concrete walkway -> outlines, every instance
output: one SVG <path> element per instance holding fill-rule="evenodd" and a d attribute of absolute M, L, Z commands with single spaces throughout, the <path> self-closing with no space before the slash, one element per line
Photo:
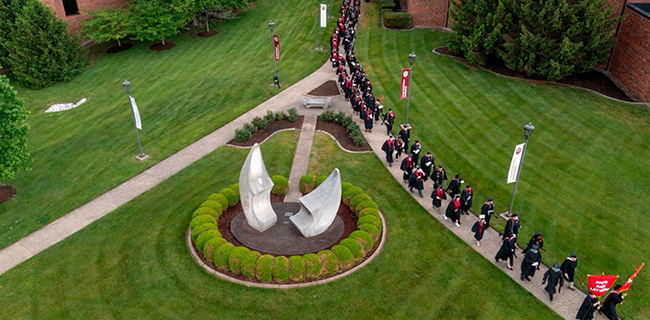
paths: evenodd
<path fill-rule="evenodd" d="M 289 178 L 289 190 L 285 198 L 284 202 L 298 202 L 298 200 L 302 195 L 299 189 L 300 178 L 307 173 L 311 149 L 315 131 L 318 114 L 312 112 L 305 116 L 296 149 Z"/>
<path fill-rule="evenodd" d="M 309 152 L 317 115 L 321 110 L 307 110 L 302 107 L 302 99 L 304 95 L 328 80 L 337 79 L 333 72 L 329 60 L 315 72 L 234 120 L 141 173 L 102 195 L 76 209 L 0 251 L 0 275 L 24 261 L 53 245 L 59 242 L 93 222 L 101 218 L 132 199 L 149 190 L 163 181 L 234 138 L 234 130 L 241 127 L 255 117 L 266 115 L 267 110 L 277 111 L 286 110 L 295 107 L 301 115 L 305 115 L 305 123 L 312 123 L 312 131 L 310 139 L 303 141 L 310 146 L 304 153 L 298 152 L 303 154 L 296 164 L 306 172 L 309 158 Z M 302 174 L 297 176 L 298 181 Z"/>

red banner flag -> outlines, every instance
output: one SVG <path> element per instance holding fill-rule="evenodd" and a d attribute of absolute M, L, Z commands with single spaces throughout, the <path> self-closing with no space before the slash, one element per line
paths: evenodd
<path fill-rule="evenodd" d="M 410 73 L 410 68 L 405 68 L 407 69 L 403 69 L 402 73 L 401 86 L 401 95 L 400 99 L 406 99 L 408 96 L 409 77 Z"/>
<path fill-rule="evenodd" d="M 643 264 L 639 266 L 634 273 L 628 280 L 618 291 L 619 293 L 625 290 L 629 289 L 630 286 L 637 274 L 644 265 L 644 263 L 641 263 Z"/>
<path fill-rule="evenodd" d="M 588 275 L 588 291 L 599 297 L 606 293 L 609 289 L 614 283 L 618 277 L 617 275 Z"/>
<path fill-rule="evenodd" d="M 274 50 L 274 54 L 275 60 L 279 61 L 280 59 L 280 50 L 279 39 L 278 35 L 274 34 L 273 37 Z"/>

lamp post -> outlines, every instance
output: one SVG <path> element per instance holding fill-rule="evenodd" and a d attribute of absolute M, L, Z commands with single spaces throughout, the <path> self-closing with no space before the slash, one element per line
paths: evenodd
<path fill-rule="evenodd" d="M 321 43 L 321 35 L 322 23 L 320 20 L 321 18 L 322 20 L 322 15 L 324 14 L 322 11 L 321 4 L 322 6 L 322 0 L 319 0 L 319 22 L 318 21 L 319 27 L 319 38 L 318 36 L 319 43 L 317 47 L 316 48 L 317 51 L 323 51 L 323 47 Z"/>
<path fill-rule="evenodd" d="M 413 52 L 411 52 L 408 57 L 410 62 L 409 73 L 407 99 L 406 117 L 405 121 L 405 125 L 408 125 L 408 117 L 410 98 L 410 94 L 412 83 L 411 84 L 412 68 L 413 64 L 416 58 L 416 54 Z"/>
<path fill-rule="evenodd" d="M 275 23 L 271 20 L 268 25 L 270 29 L 272 37 L 273 58 L 274 76 L 272 85 L 275 86 L 280 87 L 279 77 L 278 77 L 276 69 L 275 50 L 275 42 L 273 38 L 274 33 L 274 29 Z"/>
<path fill-rule="evenodd" d="M 332 0 L 329 1 L 328 14 L 328 18 L 333 18 L 332 13 L 331 15 Z"/>
<path fill-rule="evenodd" d="M 126 92 L 129 99 L 129 102 L 131 106 L 132 116 L 134 123 L 135 130 L 139 148 L 140 153 L 137 157 L 136 155 L 136 159 L 140 160 L 144 160 L 149 156 L 145 154 L 144 154 L 142 149 L 137 126 L 136 121 L 136 117 L 131 96 L 130 95 L 130 91 L 131 83 L 127 80 L 125 80 L 122 84 Z"/>
<path fill-rule="evenodd" d="M 509 208 L 507 212 L 507 216 L 511 216 L 512 214 L 512 209 L 516 192 L 520 174 L 522 166 L 524 159 L 527 143 L 528 140 L 535 128 L 533 124 L 529 122 L 528 124 L 524 125 L 523 130 L 524 128 L 525 141 L 522 152 L 522 157 L 518 168 L 517 175 L 513 191 Z"/>

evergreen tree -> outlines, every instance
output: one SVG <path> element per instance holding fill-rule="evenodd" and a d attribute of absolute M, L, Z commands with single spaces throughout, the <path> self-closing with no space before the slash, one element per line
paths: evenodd
<path fill-rule="evenodd" d="M 130 11 L 122 7 L 117 8 L 102 8 L 97 11 L 86 11 L 92 18 L 80 23 L 84 27 L 81 31 L 84 37 L 93 39 L 99 43 L 106 42 L 113 40 L 117 40 L 118 46 L 122 46 L 120 40 L 130 34 Z"/>
<path fill-rule="evenodd" d="M 33 0 L 27 0 L 16 18 L 15 28 L 10 33 L 8 65 L 12 72 L 12 77 L 27 86 L 34 88 L 42 88 L 60 81 L 67 81 L 82 72 L 83 67 L 87 65 L 87 60 L 79 42 L 79 38 L 69 33 L 65 22 L 55 17 L 54 12 L 39 1 Z"/>
<path fill-rule="evenodd" d="M 165 39 L 179 33 L 181 27 L 185 26 L 194 14 L 195 0 L 137 0 L 132 8 L 133 12 L 134 33 L 137 39 L 141 40 L 158 41 L 162 41 L 163 45 L 165 44 Z"/>
<path fill-rule="evenodd" d="M 8 67 L 8 61 L 10 38 L 10 34 L 15 26 L 16 17 L 22 9 L 22 0 L 0 0 L 0 66 Z"/>
<path fill-rule="evenodd" d="M 0 75 L 0 176 L 0 180 L 14 179 L 19 170 L 28 170 L 31 162 L 31 157 L 27 150 L 27 136 L 29 128 L 26 122 L 26 117 L 28 112 L 24 107 L 24 101 L 16 95 L 18 94 L 9 83 L 9 80 L 4 76 Z"/>

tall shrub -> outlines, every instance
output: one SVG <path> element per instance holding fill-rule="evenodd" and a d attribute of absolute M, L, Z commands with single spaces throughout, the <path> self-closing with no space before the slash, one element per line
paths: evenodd
<path fill-rule="evenodd" d="M 180 32 L 180 28 L 186 25 L 191 18 L 194 12 L 194 0 L 137 0 L 132 7 L 133 13 L 133 20 L 134 26 L 133 31 L 136 38 L 140 40 L 157 41 L 162 41 L 164 46 L 166 39 Z"/>
<path fill-rule="evenodd" d="M 10 33 L 14 28 L 17 15 L 21 12 L 22 8 L 23 0 L 0 0 L 0 67 L 8 67 L 8 59 L 10 44 Z"/>
<path fill-rule="evenodd" d="M 26 119 L 28 112 L 24 107 L 24 101 L 16 95 L 18 94 L 9 83 L 9 80 L 4 76 L 0 75 L 0 115 L 0 137 L 3 137 L 0 141 L 0 180 L 14 179 L 18 171 L 27 169 L 31 161 L 31 157 L 27 150 L 27 136 L 29 129 Z"/>
<path fill-rule="evenodd" d="M 121 40 L 130 34 L 130 11 L 126 8 L 121 7 L 117 8 L 102 8 L 97 11 L 86 11 L 92 17 L 80 23 L 83 27 L 80 32 L 87 38 L 93 38 L 97 43 L 107 42 L 113 40 L 117 40 L 119 46 L 121 46 Z"/>

